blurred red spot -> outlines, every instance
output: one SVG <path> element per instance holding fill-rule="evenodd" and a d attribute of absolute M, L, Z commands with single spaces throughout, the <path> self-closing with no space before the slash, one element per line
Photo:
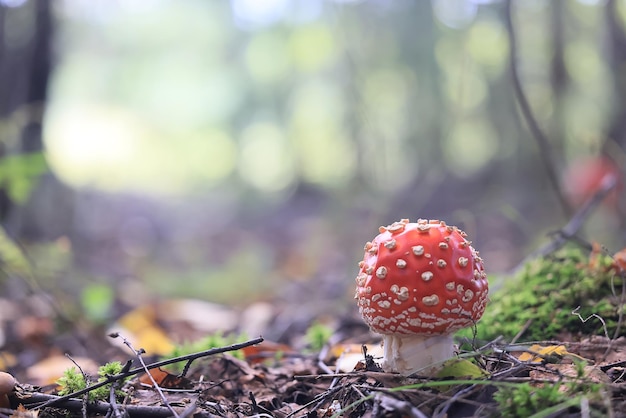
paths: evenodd
<path fill-rule="evenodd" d="M 578 207 L 594 195 L 602 188 L 603 183 L 609 175 L 617 181 L 615 188 L 608 195 L 604 201 L 605 207 L 617 209 L 618 203 L 618 198 L 623 186 L 623 177 L 619 166 L 612 160 L 604 156 L 586 156 L 573 161 L 567 168 L 564 173 L 563 177 L 565 192 L 569 201 L 574 207 Z"/>

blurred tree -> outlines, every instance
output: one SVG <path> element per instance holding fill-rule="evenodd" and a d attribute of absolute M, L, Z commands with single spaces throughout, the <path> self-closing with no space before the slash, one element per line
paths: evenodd
<path fill-rule="evenodd" d="M 626 35 L 618 8 L 618 2 L 614 0 L 608 0 L 605 7 L 606 22 L 607 26 L 608 61 L 612 69 L 611 74 L 613 87 L 615 90 L 615 106 L 611 123 L 608 129 L 608 139 L 618 144 L 623 152 L 626 145 L 626 78 L 623 71 L 626 66 Z M 613 150 L 609 148 L 604 151 L 611 155 Z"/>
<path fill-rule="evenodd" d="M 51 68 L 51 42 L 53 31 L 53 22 L 51 16 L 51 2 L 44 0 L 31 0 L 23 2 L 0 1 L 0 89 L 1 93 L 0 98 L 0 222 L 14 234 L 16 225 L 10 225 L 15 217 L 15 206 L 26 201 L 36 181 L 47 168 L 42 153 L 42 118 L 47 95 L 49 75 Z"/>

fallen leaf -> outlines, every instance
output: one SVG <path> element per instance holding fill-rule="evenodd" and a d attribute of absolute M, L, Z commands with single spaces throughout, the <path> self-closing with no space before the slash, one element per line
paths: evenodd
<path fill-rule="evenodd" d="M 150 375 L 149 377 L 148 373 L 143 374 L 139 379 L 140 383 L 147 386 L 152 387 L 154 386 L 150 378 L 151 376 L 159 387 L 167 389 L 189 389 L 194 386 L 191 381 L 187 378 L 170 373 L 160 368 L 149 369 Z"/>
<path fill-rule="evenodd" d="M 527 362 L 535 364 L 539 364 L 545 361 L 546 358 L 555 356 L 561 358 L 566 356 L 570 356 L 585 361 L 587 359 L 572 353 L 568 352 L 564 345 L 556 345 L 542 346 L 538 344 L 534 344 L 529 347 L 527 351 L 523 352 L 518 356 L 518 360 L 522 362 Z"/>
<path fill-rule="evenodd" d="M 365 346 L 368 356 L 372 356 L 375 360 L 383 356 L 383 349 L 381 344 L 335 344 L 329 351 L 329 356 L 327 356 L 326 361 L 330 361 L 334 358 L 336 358 L 335 366 L 342 372 L 352 372 L 362 361 L 364 364 L 365 357 L 363 351 L 363 346 Z"/>
<path fill-rule="evenodd" d="M 241 351 L 244 355 L 245 358 L 249 363 L 254 364 L 261 363 L 269 359 L 275 359 L 286 355 L 298 353 L 293 348 L 287 345 L 264 340 L 262 343 L 242 348 Z"/>
<path fill-rule="evenodd" d="M 55 354 L 41 361 L 38 362 L 28 368 L 26 374 L 30 384 L 42 386 L 53 384 L 62 376 L 64 371 L 69 368 L 76 366 L 67 356 L 60 354 Z M 97 376 L 98 366 L 92 359 L 78 357 L 73 357 L 73 359 L 81 368 L 86 373 L 93 376 Z"/>
<path fill-rule="evenodd" d="M 481 379 L 489 376 L 489 373 L 482 369 L 471 361 L 466 359 L 452 359 L 445 362 L 440 370 L 436 373 L 436 377 L 441 378 L 454 378 Z"/>

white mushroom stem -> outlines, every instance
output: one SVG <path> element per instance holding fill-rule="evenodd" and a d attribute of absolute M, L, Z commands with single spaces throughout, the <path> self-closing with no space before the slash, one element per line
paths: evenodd
<path fill-rule="evenodd" d="M 440 365 L 445 361 L 451 358 L 455 355 L 455 347 L 451 335 L 426 336 L 388 335 L 383 335 L 383 343 L 384 355 L 382 365 L 383 370 L 387 372 L 395 372 L 407 375 L 415 373 L 422 375 L 430 375 L 442 366 Z"/>

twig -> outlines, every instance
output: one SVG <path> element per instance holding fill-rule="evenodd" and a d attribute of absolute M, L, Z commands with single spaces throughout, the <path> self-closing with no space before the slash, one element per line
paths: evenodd
<path fill-rule="evenodd" d="M 322 349 L 318 355 L 318 367 L 326 373 L 329 374 L 334 374 L 338 373 L 339 369 L 338 362 L 337 363 L 336 369 L 334 372 L 325 364 L 323 360 L 326 356 L 330 348 L 330 344 L 326 344 Z M 336 376 L 331 382 L 327 390 L 332 390 L 338 382 L 338 378 Z M 314 408 L 314 410 L 318 410 L 325 401 L 325 399 L 321 399 L 318 403 Z"/>
<path fill-rule="evenodd" d="M 512 274 L 515 275 L 521 270 L 526 263 L 533 259 L 547 256 L 560 248 L 569 240 L 573 238 L 593 211 L 617 185 L 617 180 L 615 176 L 609 174 L 604 177 L 601 182 L 599 188 L 594 195 L 587 199 L 577 212 L 564 227 L 555 233 L 552 240 L 532 253 L 513 269 Z"/>
<path fill-rule="evenodd" d="M 521 337 L 528 329 L 534 320 L 531 318 L 526 321 L 526 322 L 510 342 L 512 344 L 516 343 Z"/>
<path fill-rule="evenodd" d="M 120 412 L 117 402 L 116 397 L 116 391 L 120 382 L 121 381 L 115 381 L 111 386 L 109 394 L 109 403 L 111 404 L 111 408 L 112 412 L 116 418 L 120 418 L 124 415 Z"/>
<path fill-rule="evenodd" d="M 179 415 L 180 418 L 186 418 L 190 416 L 194 415 L 198 408 L 197 401 L 197 396 L 196 399 L 192 401 L 188 407 L 180 414 Z"/>
<path fill-rule="evenodd" d="M 539 126 L 523 89 L 518 71 L 517 60 L 517 50 L 516 35 L 512 19 L 512 0 L 505 0 L 505 24 L 507 29 L 509 40 L 509 60 L 513 85 L 517 100 L 519 104 L 521 112 L 531 132 L 538 144 L 540 151 L 540 155 L 548 175 L 549 180 L 553 187 L 565 215 L 569 217 L 571 214 L 571 209 L 565 197 L 556 172 L 553 155 L 547 138 Z"/>
<path fill-rule="evenodd" d="M 467 387 L 457 391 L 452 397 L 445 402 L 441 404 L 436 407 L 433 413 L 433 417 L 447 417 L 449 408 L 456 402 L 461 399 L 469 393 L 473 391 L 477 388 L 477 385 L 471 385 Z"/>
<path fill-rule="evenodd" d="M 157 362 L 147 365 L 147 369 L 152 369 L 184 361 L 192 361 L 196 359 L 226 352 L 234 351 L 263 342 L 262 336 L 254 339 L 228 346 L 215 348 L 199 352 L 173 358 Z M 53 406 L 59 403 L 82 395 L 110 383 L 132 376 L 136 375 L 145 371 L 143 367 L 139 367 L 119 374 L 107 376 L 106 380 L 94 384 L 79 391 L 74 392 L 70 394 L 53 398 L 36 408 L 41 408 Z"/>
<path fill-rule="evenodd" d="M 608 330 L 605 322 L 603 318 L 600 316 L 594 313 L 590 315 L 586 318 L 583 318 L 581 314 L 577 312 L 580 310 L 580 306 L 579 306 L 570 313 L 574 315 L 578 316 L 581 321 L 581 322 L 585 323 L 590 319 L 594 317 L 598 319 L 602 324 L 604 332 L 606 339 L 610 341 L 610 338 L 608 334 Z"/>
<path fill-rule="evenodd" d="M 314 397 L 312 400 L 298 408 L 290 412 L 285 418 L 290 418 L 309 407 L 317 403 L 321 400 L 325 400 L 335 393 L 346 388 L 346 385 L 342 385 L 340 386 L 336 386 L 333 388 L 325 391 Z"/>
<path fill-rule="evenodd" d="M 18 396 L 19 403 L 27 407 L 43 403 L 42 405 L 30 409 L 38 408 L 49 403 L 55 404 L 57 408 L 62 408 L 71 411 L 80 411 L 82 407 L 82 400 L 73 398 L 69 399 L 53 395 L 46 394 L 35 392 L 37 393 L 30 393 L 23 397 Z M 145 417 L 152 418 L 171 417 L 172 413 L 168 408 L 159 406 L 146 406 L 126 405 L 124 408 L 125 413 L 132 417 Z M 88 403 L 87 408 L 89 413 L 104 414 L 111 410 L 111 403 L 98 401 Z"/>
<path fill-rule="evenodd" d="M 626 302 L 626 278 L 623 271 L 620 275 L 622 283 L 622 289 L 620 297 L 620 309 L 618 309 L 619 314 L 618 315 L 618 319 L 615 332 L 613 336 L 614 340 L 618 338 L 620 335 L 622 323 L 623 323 L 624 309 L 622 308 Z"/>
<path fill-rule="evenodd" d="M 384 415 L 384 412 L 392 412 L 396 415 L 402 415 L 403 417 L 418 418 L 426 418 L 428 417 L 416 407 L 410 404 L 409 402 L 400 400 L 382 392 L 378 392 L 374 394 L 374 402 L 379 405 L 385 411 L 378 411 L 382 414 L 374 416 L 380 416 Z"/>
<path fill-rule="evenodd" d="M 79 364 L 67 353 L 64 355 L 74 364 L 81 374 L 86 385 L 90 383 L 89 379 L 87 375 Z M 87 408 L 88 396 L 89 395 L 85 394 L 82 399 L 83 406 L 81 411 L 83 418 L 87 418 Z"/>
<path fill-rule="evenodd" d="M 124 344 L 131 350 L 135 353 L 135 355 L 141 364 L 143 369 L 147 374 L 154 388 L 157 392 L 163 403 L 172 413 L 175 418 L 179 418 L 179 416 L 175 409 L 169 403 L 160 387 L 150 372 L 145 363 L 142 356 L 146 351 L 142 349 L 138 350 L 134 349 L 131 343 L 124 337 L 118 333 L 115 333 L 116 337 L 121 338 Z"/>

